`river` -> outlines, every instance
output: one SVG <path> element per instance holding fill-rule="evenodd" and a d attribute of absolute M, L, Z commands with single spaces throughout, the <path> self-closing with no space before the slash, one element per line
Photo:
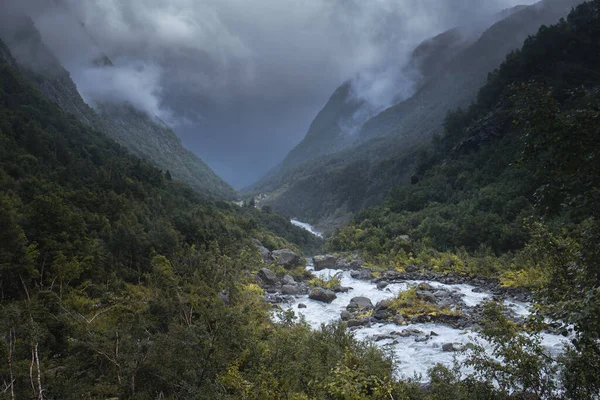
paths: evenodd
<path fill-rule="evenodd" d="M 442 346 L 451 342 L 460 347 L 475 341 L 491 351 L 491 346 L 487 343 L 473 330 L 456 329 L 444 324 L 434 323 L 421 323 L 399 326 L 392 323 L 381 323 L 373 322 L 370 326 L 357 328 L 354 333 L 358 339 L 373 340 L 378 335 L 385 335 L 405 329 L 416 329 L 428 334 L 436 332 L 425 341 L 415 341 L 421 336 L 396 337 L 375 342 L 377 345 L 392 351 L 397 362 L 396 374 L 398 378 L 412 378 L 416 375 L 426 378 L 428 369 L 439 363 L 452 367 L 455 359 L 460 363 L 466 358 L 466 353 L 443 351 Z M 378 289 L 376 284 L 369 280 L 360 280 L 352 278 L 349 271 L 326 269 L 317 272 L 311 264 L 306 268 L 323 279 L 340 273 L 342 286 L 352 288 L 346 293 L 337 293 L 337 298 L 329 304 L 309 299 L 307 295 L 296 296 L 295 302 L 284 305 L 295 311 L 298 316 L 302 315 L 313 328 L 317 328 L 321 325 L 339 320 L 341 311 L 345 310 L 352 298 L 361 296 L 369 298 L 374 305 L 379 301 L 393 298 L 400 292 L 423 281 L 407 281 L 389 284 L 385 289 Z M 425 281 L 435 289 L 443 289 L 459 294 L 465 306 L 474 307 L 493 297 L 491 293 L 479 290 L 473 291 L 477 287 L 467 284 L 448 285 L 433 281 Z M 567 339 L 559 335 L 544 333 L 541 336 L 541 343 L 549 354 L 556 355 L 563 350 Z M 511 300 L 504 300 L 505 304 L 515 315 L 525 317 L 529 314 L 530 304 Z M 301 302 L 307 308 L 297 308 Z M 462 371 L 469 372 L 464 367 Z"/>

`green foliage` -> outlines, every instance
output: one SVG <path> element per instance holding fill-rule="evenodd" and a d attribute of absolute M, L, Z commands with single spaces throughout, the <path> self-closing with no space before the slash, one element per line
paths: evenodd
<path fill-rule="evenodd" d="M 452 310 L 447 307 L 440 308 L 435 304 L 426 302 L 418 297 L 416 287 L 413 287 L 405 291 L 399 293 L 389 304 L 389 308 L 395 311 L 400 315 L 406 318 L 429 316 L 435 317 L 438 316 L 457 316 L 461 315 L 460 310 Z"/>

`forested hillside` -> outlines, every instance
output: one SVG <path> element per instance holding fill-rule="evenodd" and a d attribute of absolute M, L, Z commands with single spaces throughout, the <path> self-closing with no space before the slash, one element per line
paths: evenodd
<path fill-rule="evenodd" d="M 404 186 L 410 183 L 410 178 L 414 172 L 412 168 L 420 149 L 428 144 L 433 134 L 441 132 L 444 117 L 449 110 L 459 107 L 468 107 L 475 99 L 479 88 L 485 83 L 488 73 L 497 68 L 511 50 L 518 48 L 530 34 L 534 34 L 542 24 L 551 24 L 566 16 L 570 9 L 582 0 L 546 0 L 528 7 L 516 9 L 471 40 L 463 44 L 449 33 L 432 40 L 437 52 L 428 59 L 431 64 L 419 66 L 421 71 L 430 76 L 419 85 L 419 90 L 408 99 L 391 107 L 368 120 L 363 126 L 352 147 L 314 159 L 314 154 L 321 154 L 335 148 L 325 141 L 322 150 L 312 150 L 309 162 L 290 168 L 285 163 L 252 188 L 271 193 L 271 204 L 276 209 L 316 223 L 320 223 L 321 227 L 338 226 L 349 216 L 363 208 L 380 204 L 393 186 Z M 335 127 L 320 133 L 325 139 L 337 132 Z M 318 138 L 306 136 L 305 142 L 318 143 Z M 422 47 L 417 53 L 428 53 Z M 447 46 L 449 55 L 442 52 Z M 444 65 L 442 69 L 434 69 L 438 65 Z"/>
<path fill-rule="evenodd" d="M 105 134 L 118 142 L 139 157 L 147 160 L 157 167 L 169 172 L 173 179 L 184 182 L 200 192 L 221 199 L 234 200 L 237 196 L 235 190 L 214 173 L 203 161 L 190 151 L 186 149 L 171 128 L 156 118 L 136 109 L 130 103 L 99 101 L 95 105 L 98 109 L 94 110 L 84 101 L 70 75 L 46 45 L 30 18 L 20 14 L 16 15 L 7 14 L 0 16 L 0 38 L 9 46 L 16 60 L 26 71 L 26 76 L 40 89 L 41 93 L 67 113 L 71 114 L 84 124 Z M 111 61 L 105 55 L 100 62 L 96 62 L 98 68 L 113 68 Z"/>
<path fill-rule="evenodd" d="M 597 374 L 600 363 L 600 328 L 598 324 L 600 272 L 597 242 L 600 238 L 598 215 L 600 208 L 600 72 L 600 2 L 594 1 L 580 6 L 558 25 L 541 28 L 537 35 L 528 39 L 522 49 L 511 53 L 501 67 L 490 75 L 488 82 L 479 92 L 478 101 L 466 110 L 457 109 L 446 117 L 444 135 L 435 138 L 431 146 L 421 153 L 416 168 L 419 181 L 410 187 L 396 189 L 383 206 L 363 211 L 347 226 L 338 231 L 329 244 L 333 250 L 359 250 L 374 266 L 387 265 L 401 270 L 410 265 L 427 266 L 436 270 L 499 279 L 504 286 L 524 286 L 537 289 L 539 315 L 562 320 L 565 327 L 572 323 L 575 331 L 574 348 L 563 376 L 571 398 L 595 398 L 599 393 Z"/>

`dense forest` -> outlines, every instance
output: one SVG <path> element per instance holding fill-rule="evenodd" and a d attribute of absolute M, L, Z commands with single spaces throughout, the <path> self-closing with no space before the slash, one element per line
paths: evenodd
<path fill-rule="evenodd" d="M 322 242 L 274 212 L 208 199 L 77 120 L 46 100 L 7 58 L 0 59 L 0 358 L 0 399 L 132 398 L 137 399 L 508 399 L 597 398 L 600 394 L 600 252 L 599 248 L 600 170 L 600 0 L 583 4 L 557 25 L 543 28 L 491 75 L 473 107 L 448 114 L 444 133 L 415 156 L 414 186 L 396 190 L 383 206 L 365 210 L 326 243 L 332 251 L 358 251 L 372 267 L 403 269 L 410 265 L 501 280 L 504 285 L 526 287 L 536 292 L 536 312 L 524 328 L 507 319 L 493 303 L 486 308 L 480 332 L 493 346 L 493 355 L 474 350 L 467 360 L 474 372 L 468 375 L 439 366 L 431 370 L 426 383 L 394 378 L 394 357 L 372 344 L 356 340 L 342 323 L 313 330 L 289 310 L 279 310 L 276 320 L 255 275 L 264 265 L 254 238 L 271 250 L 289 248 L 308 255 L 319 250 Z M 558 359 L 549 359 L 535 339 L 546 317 L 560 322 L 566 335 L 572 335 L 572 346 Z M 304 276 L 303 266 L 274 272 Z"/>
<path fill-rule="evenodd" d="M 600 266 L 598 257 L 600 189 L 600 2 L 596 1 L 581 5 L 556 26 L 544 27 L 525 42 L 523 48 L 510 54 L 500 68 L 490 74 L 488 82 L 479 92 L 477 102 L 465 110 L 459 109 L 448 114 L 442 135 L 435 136 L 431 145 L 417 153 L 413 186 L 395 189 L 384 205 L 362 211 L 351 224 L 337 231 L 329 243 L 332 250 L 343 251 L 358 249 L 375 266 L 385 265 L 402 270 L 408 265 L 427 266 L 435 270 L 498 279 L 505 286 L 529 287 L 537 292 L 538 316 L 556 319 L 575 331 L 574 348 L 563 369 L 563 382 L 571 398 L 591 398 L 599 394 L 600 351 L 598 317 L 600 313 Z"/>

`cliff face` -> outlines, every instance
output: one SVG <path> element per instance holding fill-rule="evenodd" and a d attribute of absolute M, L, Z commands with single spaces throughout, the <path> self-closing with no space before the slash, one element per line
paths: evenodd
<path fill-rule="evenodd" d="M 170 128 L 157 118 L 153 118 L 125 103 L 117 104 L 99 103 L 95 111 L 82 98 L 75 84 L 60 62 L 44 44 L 43 40 L 31 19 L 23 16 L 1 17 L 0 37 L 4 40 L 17 62 L 24 70 L 27 75 L 47 98 L 57 104 L 65 113 L 70 114 L 78 120 L 112 138 L 127 148 L 134 154 L 149 160 L 159 168 L 170 172 L 172 178 L 186 183 L 203 194 L 219 198 L 232 199 L 236 197 L 236 191 L 220 178 L 199 158 L 183 146 L 180 140 Z M 101 65 L 96 61 L 95 65 L 110 69 L 113 63 L 105 56 Z M 6 58 L 0 50 L 0 57 Z"/>

